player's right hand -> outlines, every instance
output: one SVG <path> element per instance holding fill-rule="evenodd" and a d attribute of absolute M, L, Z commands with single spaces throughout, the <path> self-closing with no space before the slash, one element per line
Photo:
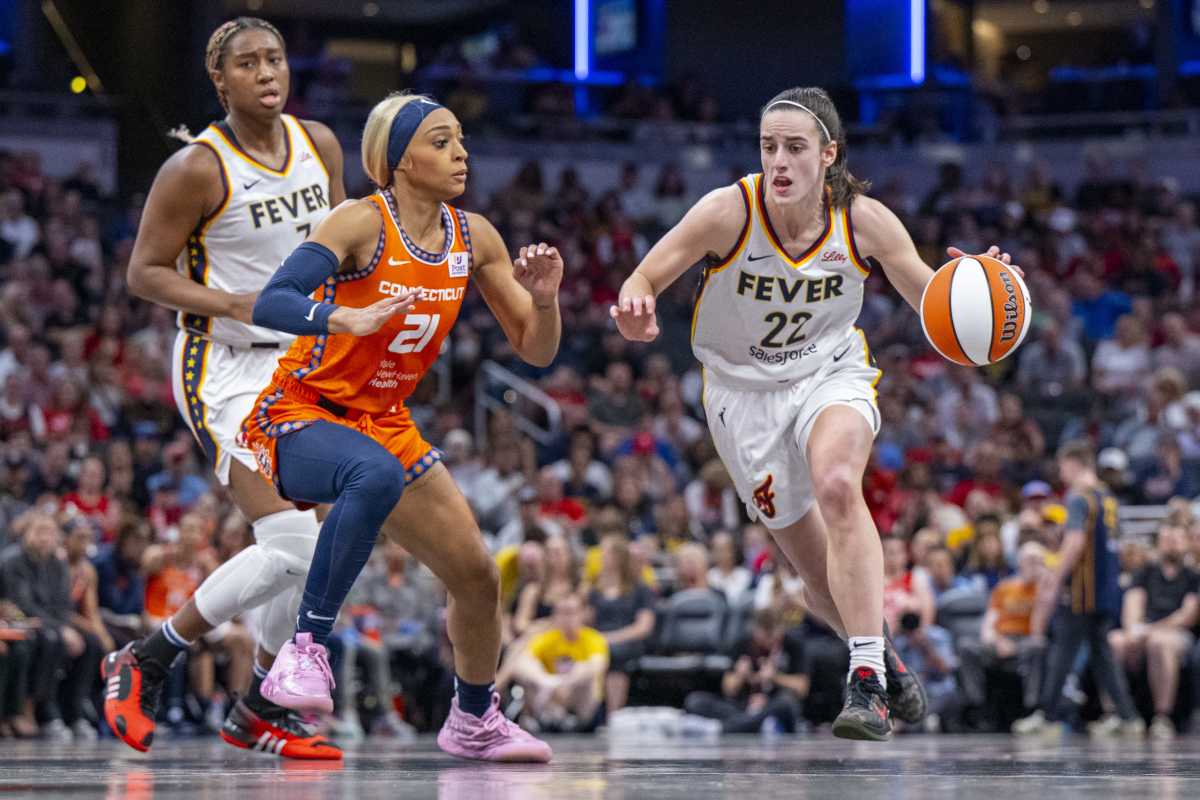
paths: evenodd
<path fill-rule="evenodd" d="M 340 306 L 329 317 L 328 325 L 330 333 L 348 333 L 355 336 L 365 336 L 375 333 L 394 315 L 412 310 L 415 306 L 418 295 L 418 291 L 408 291 L 399 295 L 386 297 L 366 307 L 358 308 Z"/>
<path fill-rule="evenodd" d="M 248 325 L 253 325 L 253 309 L 258 296 L 257 292 L 249 293 L 231 293 L 229 310 L 226 316 Z"/>
<path fill-rule="evenodd" d="M 655 311 L 655 296 L 645 295 L 620 298 L 617 304 L 610 307 L 610 315 L 616 322 L 619 331 L 627 340 L 647 342 L 652 341 L 660 334 Z"/>

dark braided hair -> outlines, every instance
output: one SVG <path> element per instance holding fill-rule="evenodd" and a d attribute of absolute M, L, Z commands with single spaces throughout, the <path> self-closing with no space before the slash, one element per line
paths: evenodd
<path fill-rule="evenodd" d="M 285 47 L 284 40 L 278 29 L 271 23 L 261 18 L 241 16 L 223 23 L 211 34 L 205 52 L 205 68 L 210 73 L 222 70 L 228 44 L 236 34 L 245 30 L 256 29 L 264 30 L 274 35 L 279 42 L 281 47 Z M 186 126 L 182 125 L 168 132 L 169 136 L 179 139 L 189 144 L 194 138 Z M 229 109 L 227 98 L 222 90 L 217 89 L 218 99 L 223 109 L 228 113 Z"/>
<path fill-rule="evenodd" d="M 763 107 L 760 118 L 769 110 L 787 110 L 791 108 L 803 113 L 801 109 L 784 105 L 771 109 L 772 104 L 783 101 L 801 104 L 811 111 L 824 125 L 832 139 L 838 146 L 835 160 L 825 173 L 825 182 L 831 192 L 831 203 L 834 208 L 848 207 L 856 195 L 864 194 L 870 189 L 870 183 L 857 178 L 850 173 L 846 165 L 847 145 L 840 117 L 832 100 L 826 91 L 817 87 L 797 87 L 780 92 Z M 817 125 L 822 147 L 829 144 L 824 132 Z"/>

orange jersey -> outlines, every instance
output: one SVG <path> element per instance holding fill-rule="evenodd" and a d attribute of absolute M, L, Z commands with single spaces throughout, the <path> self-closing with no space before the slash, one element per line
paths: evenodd
<path fill-rule="evenodd" d="M 399 223 L 397 210 L 390 192 L 383 190 L 367 198 L 377 205 L 384 221 L 374 260 L 363 269 L 330 277 L 312 298 L 321 302 L 360 308 L 413 288 L 421 291 L 412 310 L 406 314 L 393 316 L 377 333 L 361 337 L 345 334 L 298 337 L 279 362 L 275 384 L 285 385 L 289 376 L 333 403 L 372 415 L 384 413 L 403 402 L 413 391 L 435 360 L 458 315 L 465 295 L 472 265 L 472 254 L 466 214 L 443 203 L 442 212 L 445 241 L 441 253 L 427 252 L 412 242 Z"/>

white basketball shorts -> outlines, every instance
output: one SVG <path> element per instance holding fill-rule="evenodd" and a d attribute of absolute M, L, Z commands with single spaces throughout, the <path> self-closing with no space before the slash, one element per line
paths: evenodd
<path fill-rule="evenodd" d="M 871 365 L 865 339 L 857 334 L 841 357 L 826 364 L 816 374 L 776 390 L 750 390 L 724 386 L 707 371 L 703 399 L 706 415 L 715 446 L 750 517 L 775 530 L 798 522 L 810 509 L 814 501 L 813 485 L 806 454 L 809 436 L 820 412 L 831 405 L 845 405 L 858 410 L 877 435 L 881 420 L 875 387 L 882 372 Z"/>
<path fill-rule="evenodd" d="M 257 463 L 251 451 L 236 444 L 243 420 L 250 412 L 259 394 L 270 382 L 283 349 L 257 348 L 232 348 L 181 331 L 177 336 L 174 348 L 172 370 L 173 392 L 177 408 L 204 451 L 211 466 L 223 485 L 229 485 L 230 458 L 236 458 L 251 471 L 258 471 Z"/>

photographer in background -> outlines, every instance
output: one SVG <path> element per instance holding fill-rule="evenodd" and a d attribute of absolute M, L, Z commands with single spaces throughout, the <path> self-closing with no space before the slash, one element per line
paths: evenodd
<path fill-rule="evenodd" d="M 925 686 L 928 702 L 928 713 L 925 723 L 925 730 L 933 732 L 941 730 L 944 720 L 952 719 L 960 709 L 961 703 L 956 683 L 955 674 L 958 664 L 950 633 L 945 629 L 935 624 L 922 625 L 919 614 L 910 609 L 900 616 L 899 629 L 893 639 L 896 654 L 909 670 L 917 675 Z"/>

